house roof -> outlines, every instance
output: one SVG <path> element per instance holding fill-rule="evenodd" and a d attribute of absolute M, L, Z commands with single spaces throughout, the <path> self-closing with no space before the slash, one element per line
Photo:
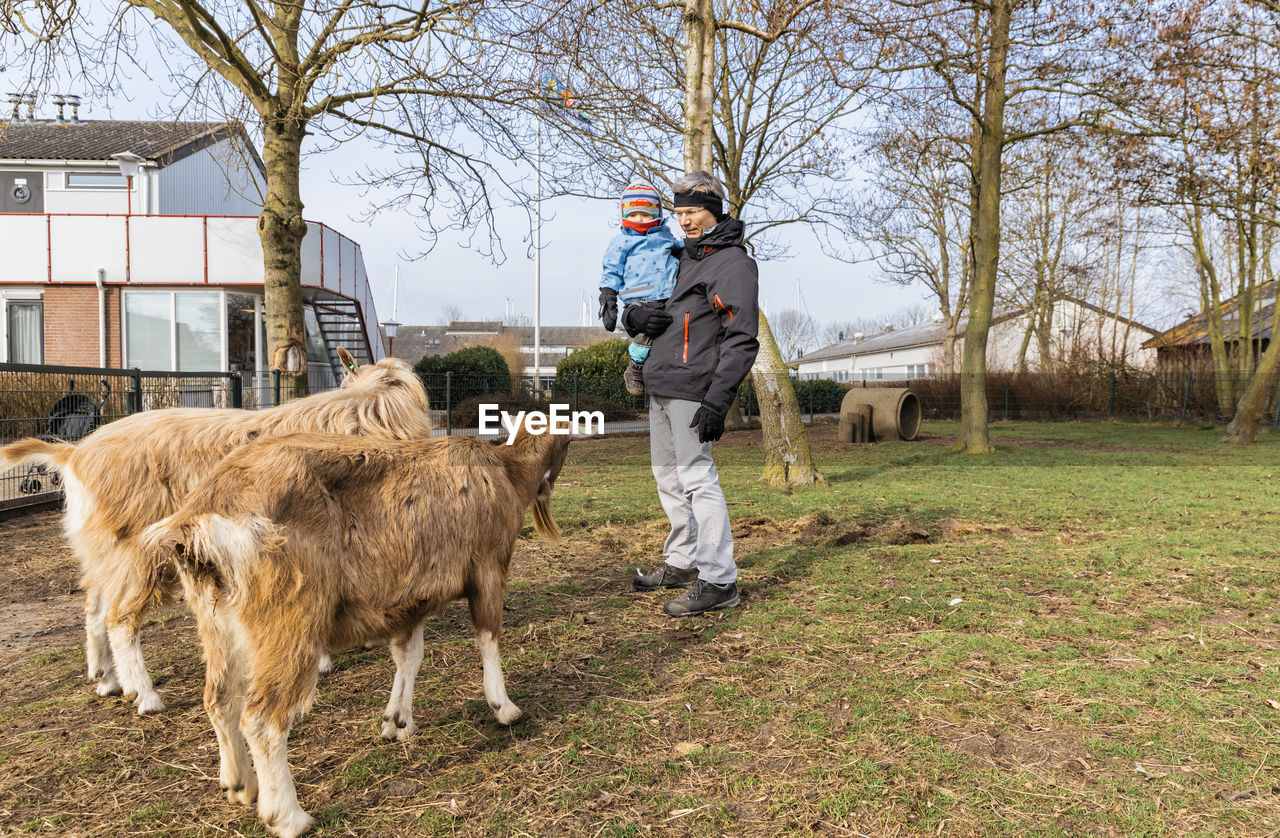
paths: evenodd
<path fill-rule="evenodd" d="M 868 354 L 877 352 L 937 343 L 941 343 L 945 335 L 945 328 L 941 325 L 929 323 L 917 325 L 885 332 L 859 340 L 850 339 L 838 342 L 793 360 L 793 362 L 807 362 L 846 357 L 857 354 Z"/>
<path fill-rule="evenodd" d="M 1160 348 L 1183 347 L 1207 344 L 1209 339 L 1208 318 L 1207 313 L 1201 313 L 1178 324 L 1166 331 L 1158 334 L 1144 343 L 1143 348 Z M 1255 290 L 1253 328 L 1254 339 L 1270 340 L 1277 299 L 1277 285 L 1280 280 L 1272 280 L 1259 285 Z M 1239 340 L 1240 324 L 1238 297 L 1233 297 L 1219 305 L 1223 323 L 1223 339 L 1227 342 Z"/>
<path fill-rule="evenodd" d="M 858 341 L 850 340 L 841 341 L 795 359 L 791 359 L 788 363 L 794 365 L 798 363 L 872 354 L 914 347 L 941 344 L 945 338 L 946 330 L 942 324 L 930 323 L 916 325 L 880 333 Z M 1154 335 L 1155 330 L 1136 322 L 1104 310 L 1086 301 L 1073 298 L 1064 298 L 1061 302 L 1070 302 Z M 1023 308 L 994 313 L 992 325 L 1018 318 L 1024 314 Z M 965 335 L 969 318 L 961 318 L 957 324 L 956 338 L 961 340 Z"/>
<path fill-rule="evenodd" d="M 426 356 L 443 355 L 468 346 L 483 345 L 499 335 L 514 335 L 522 346 L 532 346 L 534 330 L 532 326 L 509 326 L 497 321 L 454 321 L 448 326 L 423 326 L 403 325 L 399 327 L 393 346 L 394 355 L 414 363 Z M 540 331 L 541 342 L 544 348 L 540 363 L 547 365 L 557 362 L 565 353 L 547 351 L 547 347 L 566 347 L 581 348 L 619 336 L 623 333 L 609 333 L 599 326 L 543 326 Z"/>
<path fill-rule="evenodd" d="M 189 156 L 204 148 L 228 138 L 238 138 L 261 171 L 264 167 L 240 123 L 173 122 L 92 120 L 73 123 L 49 120 L 39 121 L 0 121 L 0 160 L 110 161 L 113 154 L 130 151 L 163 167 Z"/>
<path fill-rule="evenodd" d="M 499 321 L 453 321 L 444 329 L 449 335 L 463 334 L 498 334 L 503 328 L 503 324 Z"/>

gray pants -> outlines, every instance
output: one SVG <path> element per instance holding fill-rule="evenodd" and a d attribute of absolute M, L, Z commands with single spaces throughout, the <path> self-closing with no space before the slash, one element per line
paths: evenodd
<path fill-rule="evenodd" d="M 733 542 L 728 511 L 711 454 L 711 443 L 699 443 L 696 430 L 689 427 L 699 402 L 654 396 L 650 401 L 650 431 L 651 461 L 661 503 L 671 523 L 671 530 L 664 547 L 665 560 L 674 567 L 683 569 L 697 566 L 702 581 L 722 585 L 737 581 L 737 568 L 733 558 Z"/>

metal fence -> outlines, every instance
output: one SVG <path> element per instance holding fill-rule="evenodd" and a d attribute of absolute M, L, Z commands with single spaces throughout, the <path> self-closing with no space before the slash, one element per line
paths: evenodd
<path fill-rule="evenodd" d="M 230 407 L 258 408 L 278 402 L 279 386 L 272 376 L 223 372 L 191 373 L 17 364 L 0 364 L 0 444 L 27 437 L 77 441 L 105 423 L 142 411 L 173 407 L 225 408 Z M 60 491 L 58 476 L 35 468 L 0 470 L 0 512 L 18 506 L 43 503 L 57 498 Z M 310 376 L 313 393 L 333 386 L 333 375 L 323 368 Z"/>
<path fill-rule="evenodd" d="M 269 375 L 213 372 L 196 374 L 130 370 L 0 364 L 0 443 L 28 437 L 76 441 L 103 424 L 140 411 L 171 407 L 260 408 L 279 402 L 279 383 Z M 987 374 L 985 384 L 990 420 L 1093 421 L 1110 418 L 1149 421 L 1222 423 L 1230 419 L 1235 401 L 1248 383 L 1241 377 L 1201 372 L 1155 372 L 1129 371 L 1097 374 Z M 536 385 L 531 379 L 445 373 L 422 376 L 431 400 L 435 434 L 482 435 L 481 407 L 488 404 L 511 414 L 560 404 L 572 412 L 600 413 L 606 433 L 648 430 L 648 399 L 627 394 L 620 376 L 575 375 Z M 960 375 L 848 384 L 825 380 L 792 381 L 804 418 L 838 413 L 844 395 L 855 387 L 909 387 L 920 399 L 923 419 L 954 419 L 960 416 Z M 0 474 L 0 509 L 55 499 L 59 491 L 56 475 L 21 468 Z M 1274 382 L 1264 405 L 1262 424 L 1280 428 L 1280 380 Z M 738 403 L 748 421 L 759 411 L 751 378 L 739 390 Z M 312 393 L 328 389 L 336 383 L 328 370 L 317 370 L 311 379 Z M 492 408 L 487 408 L 490 435 L 506 435 Z"/>
<path fill-rule="evenodd" d="M 1137 421 L 1209 424 L 1224 424 L 1232 419 L 1236 404 L 1251 379 L 1233 372 L 1193 371 L 1137 371 L 1132 370 L 1087 374 L 1043 373 L 1025 374 L 989 373 L 984 380 L 990 420 L 1090 421 L 1116 419 Z M 960 414 L 961 375 L 948 375 L 909 381 L 910 389 L 920 398 L 924 418 L 958 418 Z M 1263 403 L 1260 426 L 1280 427 L 1280 376 L 1271 385 Z"/>

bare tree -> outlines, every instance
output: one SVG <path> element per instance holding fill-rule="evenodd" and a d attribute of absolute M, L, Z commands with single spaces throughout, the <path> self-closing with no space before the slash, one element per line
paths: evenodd
<path fill-rule="evenodd" d="M 816 337 L 816 324 L 812 317 L 804 312 L 793 309 L 786 309 L 777 313 L 772 320 L 772 331 L 783 359 L 790 361 L 796 359 L 800 353 L 811 348 Z"/>
<path fill-rule="evenodd" d="M 1147 73 L 1135 79 L 1131 115 L 1148 138 L 1132 145 L 1124 162 L 1141 189 L 1144 202 L 1165 209 L 1193 267 L 1220 411 L 1235 414 L 1226 438 L 1253 441 L 1257 418 L 1271 381 L 1259 336 L 1264 326 L 1257 317 L 1260 290 L 1274 276 L 1273 255 L 1276 239 L 1280 173 L 1274 163 L 1280 152 L 1280 46 L 1270 41 L 1277 15 L 1253 0 L 1221 0 L 1215 3 L 1191 2 L 1158 21 L 1159 27 L 1146 42 Z"/>
<path fill-rule="evenodd" d="M 52 0 L 0 0 L 0 72 L 10 72 L 18 82 L 19 94 L 35 94 L 45 87 L 47 81 L 60 70 L 66 71 L 74 68 L 79 57 L 74 42 L 69 36 L 80 12 L 77 2 L 56 2 Z"/>
<path fill-rule="evenodd" d="M 897 75 L 893 108 L 900 114 L 928 114 L 928 121 L 951 128 L 940 138 L 955 146 L 954 159 L 964 161 L 970 178 L 967 255 L 970 263 L 969 308 L 961 367 L 961 433 L 957 450 L 973 453 L 990 452 L 985 384 L 987 342 L 993 315 L 1001 249 L 1001 209 L 1005 151 L 1014 145 L 1082 125 L 1096 123 L 1097 116 L 1091 103 L 1102 78 L 1099 66 L 1107 56 L 1107 27 L 1103 12 L 1084 0 L 1054 4 L 1052 8 L 1029 0 L 894 0 L 855 7 L 855 14 L 874 19 L 922 69 Z"/>
<path fill-rule="evenodd" d="M 868 247 L 885 277 L 902 285 L 921 284 L 934 299 L 945 329 L 942 356 L 943 373 L 956 373 L 955 343 L 959 324 L 968 306 L 970 263 L 968 256 L 968 211 L 969 179 L 963 162 L 946 158 L 954 150 L 940 140 L 938 130 L 927 125 L 903 124 L 884 128 L 870 145 L 875 163 L 855 230 Z"/>
<path fill-rule="evenodd" d="M 1061 134 L 1018 149 L 1013 161 L 1019 183 L 1010 191 L 1000 274 L 1003 281 L 997 295 L 1011 307 L 1027 314 L 1015 368 L 1017 373 L 1027 372 L 1027 354 L 1034 338 L 1040 371 L 1049 372 L 1062 357 L 1055 357 L 1055 314 L 1064 300 L 1087 297 L 1091 261 L 1086 234 L 1098 199 L 1089 187 L 1090 176 L 1084 172 L 1084 159 L 1078 143 Z M 1059 343 L 1057 353 L 1068 355 L 1070 348 Z"/>
<path fill-rule="evenodd" d="M 281 372 L 282 392 L 291 397 L 307 392 L 305 340 L 301 296 L 301 243 L 306 233 L 299 175 L 309 135 L 321 149 L 367 133 L 413 154 L 412 179 L 395 180 L 395 172 L 378 172 L 405 189 L 398 202 L 446 208 L 457 225 L 472 226 L 488 217 L 495 190 L 504 183 L 501 171 L 466 147 L 478 139 L 513 156 L 524 146 L 515 121 L 498 116 L 503 109 L 527 96 L 526 76 L 503 29 L 511 22 L 510 9 L 523 4 L 469 0 L 435 3 L 428 0 L 406 5 L 374 0 L 249 0 L 236 4 L 194 0 L 126 0 L 110 34 L 100 35 L 101 59 L 109 68 L 139 31 L 156 39 L 170 60 L 167 69 L 189 97 L 180 107 L 224 118 L 243 118 L 261 137 L 267 182 L 258 227 L 263 248 L 267 338 L 271 369 Z M 79 40 L 89 40 L 90 20 L 70 5 Z"/>
<path fill-rule="evenodd" d="M 673 173 L 701 168 L 720 173 L 727 188 L 731 213 L 745 220 L 756 258 L 785 256 L 787 248 L 779 233 L 785 226 L 801 224 L 818 228 L 819 235 L 847 211 L 854 146 L 852 117 L 868 74 L 852 59 L 865 48 L 839 21 L 833 0 L 774 0 L 746 3 L 688 0 L 643 6 L 630 0 L 604 0 L 559 17 L 560 37 L 553 42 L 558 66 L 574 66 L 582 79 L 576 104 L 593 120 L 589 130 L 570 117 L 556 114 L 561 192 L 611 194 L 622 180 L 637 171 L 658 182 L 672 182 Z M 821 479 L 813 463 L 799 407 L 774 341 L 762 338 L 759 359 L 752 375 L 760 402 L 766 454 L 765 479 L 777 485 L 804 486 Z M 831 251 L 844 250 L 842 238 L 823 236 Z M 591 161 L 589 166 L 574 168 L 573 159 Z M 761 333 L 769 331 L 762 315 Z"/>

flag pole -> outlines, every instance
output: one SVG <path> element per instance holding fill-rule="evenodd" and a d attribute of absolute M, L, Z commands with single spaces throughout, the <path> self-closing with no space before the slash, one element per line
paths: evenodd
<path fill-rule="evenodd" d="M 541 395 L 540 340 L 540 274 L 541 240 L 541 120 L 539 117 L 536 128 L 536 157 L 535 162 L 536 180 L 534 241 L 535 253 L 534 290 L 534 339 L 533 358 L 535 397 Z"/>

